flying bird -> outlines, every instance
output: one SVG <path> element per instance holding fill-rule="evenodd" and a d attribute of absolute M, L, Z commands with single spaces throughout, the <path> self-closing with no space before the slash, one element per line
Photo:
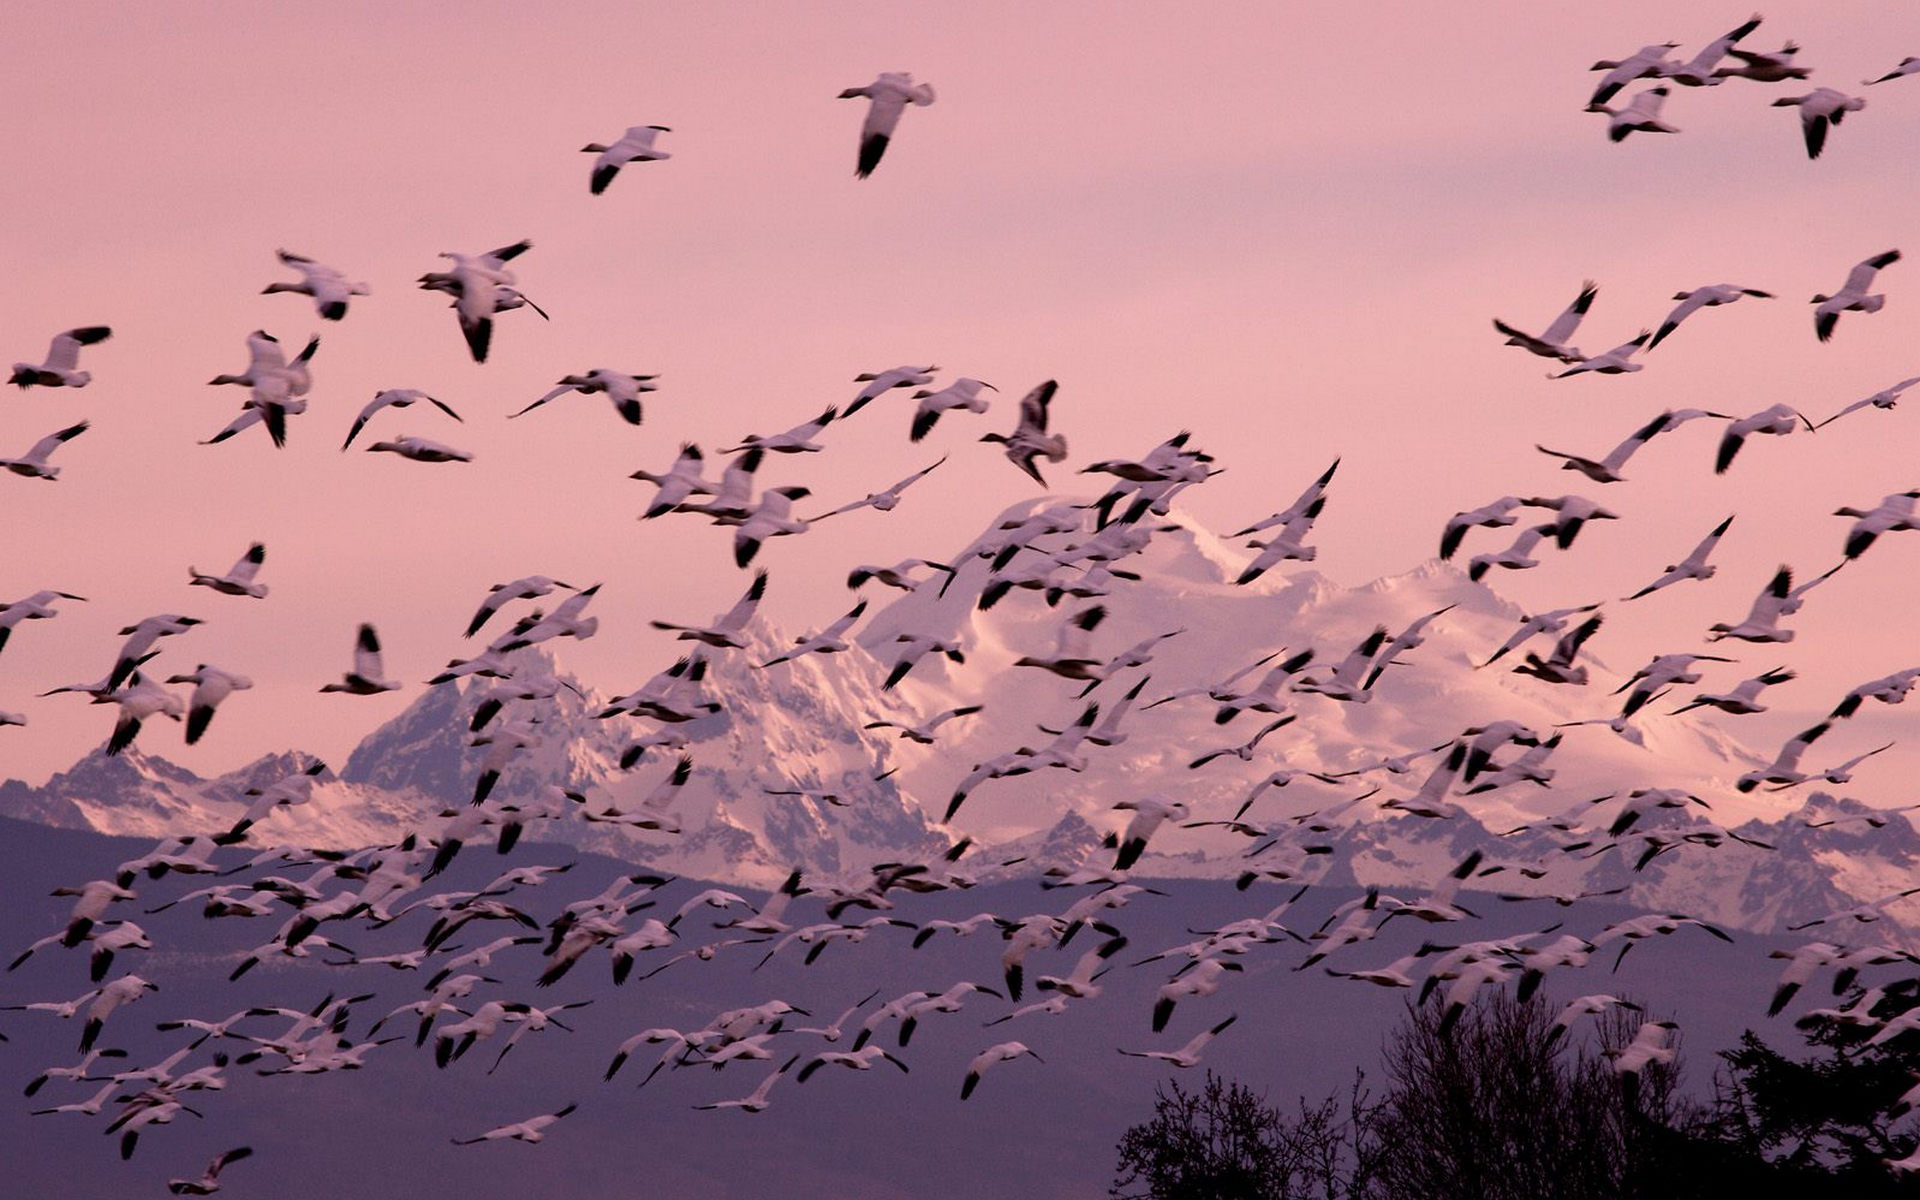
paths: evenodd
<path fill-rule="evenodd" d="M 298 282 L 276 281 L 264 288 L 262 294 L 291 293 L 306 295 L 312 298 L 319 314 L 325 320 L 339 321 L 345 316 L 350 296 L 370 294 L 366 283 L 351 282 L 339 271 L 309 258 L 280 249 L 275 252 L 280 262 L 296 270 L 302 277 Z"/>
<path fill-rule="evenodd" d="M 48 457 L 61 446 L 89 429 L 90 423 L 84 420 L 40 439 L 22 455 L 16 458 L 0 458 L 0 467 L 18 475 L 50 481 L 57 480 L 61 467 L 48 465 Z"/>
<path fill-rule="evenodd" d="M 402 436 L 397 438 L 375 442 L 367 447 L 367 452 L 389 452 L 414 461 L 433 463 L 473 461 L 473 454 L 429 439 L 413 436 Z"/>
<path fill-rule="evenodd" d="M 658 132 L 671 132 L 670 127 L 653 125 L 629 127 L 618 141 L 611 144 L 590 143 L 582 148 L 582 153 L 593 153 L 597 155 L 590 178 L 590 192 L 595 195 L 602 194 L 623 166 L 631 162 L 657 161 L 671 157 L 670 153 L 655 149 L 653 144 Z"/>
<path fill-rule="evenodd" d="M 633 375 L 596 367 L 585 374 L 571 374 L 563 377 L 553 389 L 523 408 L 509 415 L 509 419 L 520 416 L 571 392 L 586 394 L 605 394 L 623 419 L 634 426 L 642 423 L 641 393 L 658 390 L 652 382 L 658 375 Z"/>
<path fill-rule="evenodd" d="M 870 105 L 862 127 L 856 175 L 860 178 L 867 178 L 877 166 L 885 152 L 907 104 L 925 106 L 935 102 L 934 89 L 928 84 L 914 84 L 910 72 L 882 72 L 872 84 L 844 89 L 838 98 L 869 98 Z"/>
<path fill-rule="evenodd" d="M 385 389 L 377 392 L 373 398 L 361 411 L 354 421 L 342 446 L 342 451 L 347 450 L 371 417 L 384 408 L 407 408 L 420 401 L 426 401 L 457 421 L 464 421 L 451 407 L 423 391 L 418 389 L 407 388 L 403 389 Z"/>
<path fill-rule="evenodd" d="M 1601 103 L 1591 104 L 1587 111 L 1609 115 L 1608 137 L 1611 142 L 1619 143 L 1635 132 L 1678 133 L 1679 129 L 1659 119 L 1660 110 L 1670 90 L 1664 86 L 1657 86 L 1635 94 L 1623 108 L 1615 109 Z"/>
<path fill-rule="evenodd" d="M 190 566 L 190 585 L 204 586 L 226 595 L 264 598 L 268 591 L 267 585 L 252 582 L 264 560 L 264 544 L 255 542 L 224 576 L 205 574 Z"/>
<path fill-rule="evenodd" d="M 1810 92 L 1800 96 L 1778 98 L 1771 103 L 1776 107 L 1789 106 L 1798 108 L 1805 143 L 1809 159 L 1816 159 L 1822 154 L 1829 127 L 1838 127 L 1846 113 L 1864 108 L 1866 101 L 1860 97 L 1851 97 L 1832 88 L 1819 87 Z"/>
<path fill-rule="evenodd" d="M 1812 424 L 1812 428 L 1816 430 L 1850 413 L 1868 407 L 1889 410 L 1894 408 L 1901 394 L 1908 388 L 1920 382 L 1920 377 L 1911 377 L 1844 407 L 1839 411 L 1819 422 Z"/>
<path fill-rule="evenodd" d="M 1675 294 L 1673 298 L 1679 302 L 1656 330 L 1646 346 L 1647 351 L 1654 349 L 1690 315 L 1705 307 L 1716 307 L 1735 302 L 1744 297 L 1773 298 L 1773 293 L 1726 283 L 1703 286 Z"/>
<path fill-rule="evenodd" d="M 72 328 L 53 337 L 45 362 L 38 364 L 15 362 L 9 382 L 23 389 L 34 386 L 83 388 L 91 379 L 91 373 L 78 369 L 78 358 L 81 347 L 100 343 L 111 337 L 112 329 L 106 325 Z"/>
<path fill-rule="evenodd" d="M 1901 252 L 1896 248 L 1863 260 L 1851 269 L 1841 289 L 1833 295 L 1817 294 L 1810 300 L 1815 306 L 1816 335 L 1823 343 L 1830 339 L 1841 314 L 1846 311 L 1877 312 L 1884 306 L 1885 294 L 1870 294 L 1869 289 L 1873 286 L 1877 271 L 1901 260 Z"/>
<path fill-rule="evenodd" d="M 1057 382 L 1050 379 L 1041 383 L 1024 396 L 1021 402 L 1019 423 L 1010 435 L 992 434 L 982 435 L 981 441 L 1002 443 L 1007 458 L 1042 485 L 1047 485 L 1035 463 L 1035 459 L 1044 457 L 1049 462 L 1063 462 L 1067 453 L 1067 444 L 1063 434 L 1047 434 L 1048 406 L 1057 388 Z"/>
<path fill-rule="evenodd" d="M 402 686 L 398 681 L 385 678 L 381 647 L 374 627 L 370 624 L 361 624 L 356 637 L 353 669 L 344 676 L 342 681 L 323 685 L 321 692 L 338 692 L 359 695 L 370 695 L 398 689 Z"/>
<path fill-rule="evenodd" d="M 910 441 L 919 442 L 927 436 L 944 413 L 960 409 L 975 413 L 988 412 L 989 402 L 979 395 L 981 388 L 998 391 L 994 385 L 975 379 L 963 377 L 937 391 L 923 389 L 913 393 L 912 398 L 918 401 L 909 434 Z"/>
<path fill-rule="evenodd" d="M 867 384 L 840 415 L 843 419 L 851 416 L 870 403 L 892 389 L 923 386 L 933 381 L 932 373 L 938 369 L 937 365 L 918 366 L 904 365 L 877 372 L 864 372 L 855 376 L 853 381 Z"/>
<path fill-rule="evenodd" d="M 1597 285 L 1588 279 L 1572 303 L 1539 335 L 1528 334 L 1494 317 L 1493 323 L 1497 331 L 1507 336 L 1506 344 L 1520 347 L 1534 354 L 1571 363 L 1579 362 L 1583 356 L 1568 343 L 1597 294 Z"/>

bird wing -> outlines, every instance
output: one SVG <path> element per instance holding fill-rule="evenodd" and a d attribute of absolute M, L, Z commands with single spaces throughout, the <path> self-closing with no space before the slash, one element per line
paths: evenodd
<path fill-rule="evenodd" d="M 1563 345 L 1572 335 L 1589 309 L 1597 293 L 1597 284 L 1589 280 L 1583 282 L 1582 289 L 1573 302 L 1547 327 L 1538 340 L 1557 346 Z"/>
<path fill-rule="evenodd" d="M 27 461 L 43 462 L 56 449 L 63 443 L 84 433 L 90 426 L 89 422 L 83 421 L 42 438 L 34 444 L 25 457 Z"/>
<path fill-rule="evenodd" d="M 363 624 L 359 627 L 354 654 L 354 673 L 369 681 L 384 678 L 380 644 L 374 627 L 370 624 Z"/>

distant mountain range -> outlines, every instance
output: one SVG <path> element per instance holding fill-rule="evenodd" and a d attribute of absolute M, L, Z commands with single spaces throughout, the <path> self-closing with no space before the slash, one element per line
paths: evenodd
<path fill-rule="evenodd" d="M 1148 663 L 1087 686 L 1015 660 L 1050 654 L 1064 614 L 1085 599 L 1049 607 L 1041 591 L 1016 588 L 985 611 L 976 605 L 993 536 L 1049 504 L 1040 500 L 1011 509 L 954 559 L 961 577 L 941 596 L 938 577 L 871 614 L 850 651 L 759 668 L 793 639 L 755 622 L 745 651 L 717 653 L 702 689 L 721 710 L 678 726 L 695 768 L 672 811 L 683 832 L 645 832 L 562 819 L 529 833 L 698 878 L 769 887 L 797 866 L 817 880 L 859 881 L 873 863 L 924 859 L 970 833 L 972 862 L 987 877 L 1102 861 L 1101 836 L 1125 823 L 1114 803 L 1152 794 L 1181 800 L 1195 820 L 1228 818 L 1276 768 L 1352 773 L 1329 784 L 1306 775 L 1261 793 L 1245 817 L 1283 837 L 1281 848 L 1247 859 L 1262 840 L 1216 829 L 1158 831 L 1140 872 L 1224 879 L 1285 862 L 1288 845 L 1331 851 L 1298 856 L 1300 878 L 1423 889 L 1476 849 L 1484 856 L 1473 888 L 1568 896 L 1626 888 L 1619 901 L 1752 929 L 1777 929 L 1900 890 L 1920 866 L 1920 837 L 1906 818 L 1823 793 L 1737 793 L 1733 780 L 1765 760 L 1729 733 L 1739 722 L 1645 711 L 1633 721 L 1639 745 L 1601 725 L 1551 727 L 1613 714 L 1624 673 L 1596 658 L 1591 685 L 1555 687 L 1479 663 L 1519 625 L 1521 611 L 1440 561 L 1360 587 L 1340 588 L 1310 570 L 1234 585 L 1245 556 L 1175 514 L 1128 566 L 1142 578 L 1113 586 L 1092 640 L 1096 656 L 1112 655 L 1161 634 Z M 470 680 L 428 688 L 404 713 L 369 734 L 340 768 L 321 772 L 310 803 L 277 811 L 252 833 L 255 841 L 340 846 L 388 842 L 472 800 L 485 749 L 470 746 L 469 724 L 486 684 Z M 246 792 L 310 767 L 312 758 L 289 751 L 208 780 L 165 761 L 147 739 L 115 759 L 93 753 L 42 786 L 0 783 L 0 815 L 53 826 L 139 836 L 222 831 L 247 808 Z M 631 772 L 618 766 L 623 749 L 656 723 L 626 715 L 599 720 L 606 694 L 565 676 L 541 647 L 518 652 L 535 671 L 559 673 L 568 686 L 538 708 L 537 743 L 508 763 L 491 795 L 496 802 L 531 803 L 551 784 L 596 798 L 638 799 L 659 782 L 681 751 L 652 748 Z M 1315 650 L 1314 668 L 1329 668 L 1379 625 L 1392 634 L 1441 609 L 1422 644 L 1385 670 L 1367 703 L 1292 695 L 1294 719 L 1243 758 L 1231 753 L 1190 769 L 1200 755 L 1244 743 L 1272 717 L 1249 711 L 1222 725 L 1204 694 L 1145 707 L 1178 690 L 1203 688 L 1271 653 Z M 1565 739 L 1548 760 L 1552 787 L 1523 783 L 1451 798 L 1465 813 L 1437 820 L 1379 806 L 1418 791 L 1438 756 L 1415 757 L 1400 774 L 1368 765 L 1444 744 L 1468 727 L 1508 719 Z M 1084 770 L 1048 769 L 978 782 L 949 829 L 936 822 L 972 766 L 1019 747 L 1039 747 L 1098 703 L 1106 716 L 1148 675 L 1112 746 L 1079 746 Z M 1653 811 L 1628 832 L 1694 836 L 1634 866 L 1654 844 L 1640 839 L 1608 851 L 1604 828 L 1633 788 L 1676 788 L 1704 803 Z M 965 663 L 930 655 L 893 690 L 882 686 L 903 632 L 957 643 Z M 926 747 L 864 725 L 880 717 L 910 723 L 946 708 L 974 705 L 982 712 L 944 725 Z M 1330 830 L 1309 833 L 1294 818 L 1333 809 L 1377 783 L 1379 793 L 1340 812 Z M 1741 668 L 1724 664 L 1710 686 L 1731 685 Z M 830 790 L 835 801 L 768 790 Z M 1538 862 L 1551 868 L 1535 879 L 1520 870 Z"/>

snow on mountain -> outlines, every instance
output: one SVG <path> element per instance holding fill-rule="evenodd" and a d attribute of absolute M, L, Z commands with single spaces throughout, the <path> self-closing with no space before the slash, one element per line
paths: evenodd
<path fill-rule="evenodd" d="M 745 650 L 714 652 L 701 694 L 721 710 L 675 726 L 694 768 L 671 810 L 678 833 L 564 819 L 532 832 L 680 874 L 769 887 L 796 866 L 823 880 L 858 881 L 870 864 L 936 855 L 963 834 L 976 840 L 975 867 L 1020 857 L 1019 870 L 1111 862 L 1098 842 L 1130 816 L 1113 804 L 1154 794 L 1184 802 L 1192 820 L 1227 818 L 1254 796 L 1246 816 L 1289 842 L 1250 861 L 1254 841 L 1220 829 L 1160 829 L 1139 873 L 1233 879 L 1247 868 L 1422 893 L 1473 850 L 1486 856 L 1476 887 L 1567 896 L 1624 889 L 1623 901 L 1761 929 L 1806 919 L 1895 891 L 1920 861 L 1920 838 L 1901 815 L 1873 828 L 1858 801 L 1820 799 L 1842 821 L 1816 829 L 1779 794 L 1735 790 L 1738 775 L 1765 761 L 1736 740 L 1737 718 L 1672 716 L 1663 702 L 1634 716 L 1635 742 L 1594 720 L 1619 712 L 1616 690 L 1638 664 L 1593 659 L 1587 686 L 1552 686 L 1511 671 L 1521 652 L 1481 669 L 1524 614 L 1453 566 L 1436 561 L 1354 588 L 1341 587 L 1309 569 L 1274 570 L 1245 587 L 1234 583 L 1247 557 L 1176 513 L 1155 526 L 1143 551 L 1111 564 L 1140 578 L 1113 578 L 1105 596 L 1048 602 L 1044 589 L 1015 587 L 985 610 L 976 603 L 1006 529 L 1045 516 L 1076 527 L 1038 540 L 1051 548 L 1090 532 L 1082 513 L 1055 499 L 1013 507 L 953 560 L 960 577 L 942 596 L 939 577 L 874 612 L 850 650 L 759 668 L 794 639 L 755 621 Z M 274 813 L 257 837 L 338 846 L 396 840 L 440 812 L 466 810 L 483 768 L 499 765 L 492 805 L 530 804 L 553 784 L 604 804 L 635 805 L 669 773 L 681 749 L 652 748 L 632 771 L 618 765 L 629 743 L 662 724 L 625 714 L 601 720 L 607 697 L 565 675 L 543 647 L 519 652 L 521 672 L 564 682 L 552 700 L 508 702 L 487 731 L 520 728 L 530 744 L 511 757 L 472 743 L 471 718 L 491 684 L 475 679 L 434 687 L 360 743 L 338 775 L 322 774 L 309 804 Z M 0 813 L 47 824 L 145 836 L 224 829 L 245 809 L 244 791 L 305 768 L 310 759 L 279 754 L 212 781 L 134 749 L 112 760 L 95 753 L 38 789 L 0 784 Z M 1190 767 L 1202 755 L 1243 745 L 1275 717 L 1249 710 L 1222 724 L 1204 690 L 1258 660 L 1243 689 L 1285 657 L 1314 651 L 1302 674 L 1321 678 L 1378 625 L 1392 634 L 1435 612 L 1423 642 L 1384 672 L 1365 703 L 1285 691 L 1287 722 L 1254 748 Z M 1443 821 L 1380 805 L 1417 794 L 1446 744 L 1469 728 L 1504 719 L 1562 739 L 1548 760 L 1553 786 L 1518 783 L 1449 799 L 1471 815 Z M 937 822 L 973 766 L 1020 748 L 1041 748 L 1095 704 L 1109 720 L 1130 688 L 1150 675 L 1112 745 L 1074 748 L 1084 770 L 1046 768 L 977 782 L 948 828 Z M 1097 601 L 1107 613 L 1090 637 L 1096 659 L 1148 641 L 1152 660 L 1092 686 L 1015 662 L 1052 655 L 1067 615 Z M 1669 788 L 1698 800 L 1649 812 L 1613 851 L 1603 833 L 1632 789 Z M 883 687 L 903 633 L 955 642 L 965 662 L 927 655 L 894 690 Z M 863 727 L 878 717 L 909 723 L 964 704 L 984 711 L 942 726 L 932 746 Z M 1343 807 L 1333 827 L 1308 833 L 1299 822 L 1377 785 L 1375 797 Z M 1343 776 L 1330 783 L 1303 774 L 1280 786 L 1257 786 L 1280 767 Z"/>

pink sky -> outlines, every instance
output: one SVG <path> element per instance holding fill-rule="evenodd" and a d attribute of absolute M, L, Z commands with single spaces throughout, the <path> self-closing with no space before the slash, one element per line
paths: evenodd
<path fill-rule="evenodd" d="M 1315 568 L 1346 584 L 1408 569 L 1431 555 L 1446 516 L 1507 493 L 1589 493 L 1627 516 L 1546 569 L 1497 580 L 1524 607 L 1554 607 L 1632 591 L 1732 512 L 1717 581 L 1616 610 L 1609 657 L 1695 649 L 1708 622 L 1735 620 L 1778 562 L 1811 574 L 1836 562 L 1847 522 L 1828 513 L 1919 485 L 1920 399 L 1795 438 L 1752 443 L 1726 477 L 1712 477 L 1710 422 L 1661 438 L 1606 489 L 1557 470 L 1532 444 L 1599 455 L 1663 407 L 1691 405 L 1747 414 L 1782 400 L 1820 417 L 1920 369 L 1920 261 L 1911 196 L 1920 78 L 1859 87 L 1920 47 L 1920 12 L 1905 4 L 1773 4 L 1748 46 L 1798 40 L 1819 84 L 1870 97 L 1809 163 L 1781 84 L 1675 90 L 1663 115 L 1685 132 L 1612 144 L 1585 105 L 1592 61 L 1670 39 L 1690 52 L 1747 14 L 1650 4 L 1314 5 L 713 5 L 379 5 L 13 6 L 8 41 L 58 50 L 0 81 L 8 128 L 0 359 L 37 359 L 57 330 L 107 322 L 116 336 L 83 355 L 91 387 L 11 393 L 0 402 L 0 455 L 85 417 L 95 428 L 60 452 L 58 485 L 1 476 L 0 602 L 51 586 L 93 598 L 17 631 L 0 659 L 0 708 L 28 713 L 27 729 L 0 729 L 0 775 L 39 781 L 105 739 L 112 714 L 42 690 L 103 675 L 123 625 L 160 611 L 207 619 L 160 661 L 178 671 L 204 660 L 254 677 L 197 748 L 156 727 L 140 744 L 206 774 L 294 745 L 341 763 L 354 740 L 418 696 L 490 583 L 536 572 L 603 585 L 600 637 L 563 651 L 567 667 L 605 690 L 636 687 L 668 654 L 646 619 L 703 620 L 739 593 L 726 533 L 689 519 L 636 523 L 650 489 L 625 476 L 666 466 L 683 438 L 711 447 L 784 428 L 854 394 L 856 372 L 929 361 L 1004 389 L 988 417 L 950 416 L 923 446 L 909 447 L 901 396 L 828 430 L 829 453 L 763 469 L 764 483 L 805 482 L 829 508 L 953 454 L 893 515 L 862 513 L 767 547 L 771 619 L 798 631 L 845 611 L 845 566 L 951 552 L 1033 486 L 976 437 L 1011 426 L 1012 399 L 1049 376 L 1073 458 L 1049 478 L 1190 428 L 1228 471 L 1194 498 L 1197 513 L 1223 531 L 1274 511 L 1339 455 Z M 1809 601 L 1794 645 L 1740 651 L 1755 671 L 1789 660 L 1804 677 L 1779 703 L 1823 712 L 1851 684 L 1920 662 L 1907 608 L 1920 589 L 1920 536 L 1893 535 Z M 1546 362 L 1501 345 L 1489 317 L 1542 327 L 1590 276 L 1602 289 L 1578 343 L 1597 352 L 1662 319 L 1676 290 L 1727 280 L 1780 294 L 1698 315 L 1631 376 L 1545 381 Z M 507 313 L 486 366 L 468 362 L 449 311 L 411 283 L 444 250 L 476 251 L 527 236 L 536 246 L 514 266 L 553 321 Z M 278 453 L 257 432 L 204 448 L 243 396 L 203 381 L 241 366 L 256 326 L 295 346 L 320 332 L 312 405 Z M 368 434 L 418 433 L 475 451 L 474 465 L 429 466 L 337 449 L 353 414 L 380 387 L 425 387 L 464 414 L 465 426 L 420 409 L 381 415 Z M 907 70 L 939 91 L 936 105 L 910 111 L 874 177 L 852 178 L 861 107 L 834 97 L 884 70 Z M 506 423 L 561 375 L 598 366 L 662 375 L 639 430 L 620 423 L 600 397 L 575 397 Z M 373 285 L 336 326 L 299 297 L 260 295 L 283 245 Z M 1844 317 L 1831 345 L 1814 341 L 1807 296 L 1836 288 L 1853 262 L 1897 245 L 1910 257 L 1884 274 L 1885 312 Z M 345 667 L 358 622 L 377 623 L 405 692 L 372 699 L 318 695 Z M 595 198 L 579 146 L 655 123 L 670 161 L 632 166 Z M 224 570 L 253 539 L 268 545 L 263 603 L 187 588 L 187 565 Z"/>

